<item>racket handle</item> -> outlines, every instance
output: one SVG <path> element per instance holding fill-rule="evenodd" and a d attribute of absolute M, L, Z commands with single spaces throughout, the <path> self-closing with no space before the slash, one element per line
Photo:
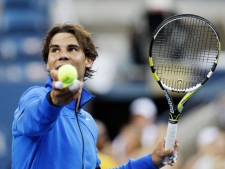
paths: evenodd
<path fill-rule="evenodd" d="M 173 148 L 174 148 L 175 141 L 177 133 L 178 123 L 174 124 L 173 124 L 169 122 L 168 123 L 167 132 L 166 136 L 165 149 L 166 150 Z M 168 156 L 164 158 L 163 163 L 164 165 L 168 165 L 169 156 L 168 158 Z"/>
<path fill-rule="evenodd" d="M 166 150 L 173 148 L 174 148 L 175 141 L 177 133 L 178 123 L 174 124 L 173 124 L 169 122 L 168 123 L 166 138 L 165 149 Z"/>

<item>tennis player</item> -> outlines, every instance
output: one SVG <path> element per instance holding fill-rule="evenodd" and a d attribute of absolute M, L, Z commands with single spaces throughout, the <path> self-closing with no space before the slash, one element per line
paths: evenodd
<path fill-rule="evenodd" d="M 15 111 L 12 129 L 13 138 L 12 149 L 12 169 L 100 169 L 101 162 L 97 155 L 98 151 L 96 147 L 96 143 L 98 138 L 98 133 L 97 126 L 91 115 L 82 108 L 86 103 L 95 97 L 83 88 L 83 81 L 93 76 L 92 64 L 98 55 L 96 48 L 89 32 L 81 26 L 74 24 L 56 25 L 48 31 L 42 45 L 42 56 L 49 74 L 48 79 L 44 87 L 40 86 L 35 86 L 31 87 L 24 92 L 19 101 L 18 107 Z M 163 139 L 152 153 L 135 160 L 131 158 L 126 164 L 117 167 L 120 169 L 155 169 L 163 167 L 162 162 L 165 156 L 171 156 L 174 152 L 178 150 L 178 140 L 173 149 L 168 150 L 164 150 L 165 143 Z M 66 88 L 60 88 L 57 73 L 58 68 L 65 64 L 70 64 L 76 67 L 79 81 Z M 168 161 L 168 165 L 173 165 L 176 161 L 172 159 Z"/>

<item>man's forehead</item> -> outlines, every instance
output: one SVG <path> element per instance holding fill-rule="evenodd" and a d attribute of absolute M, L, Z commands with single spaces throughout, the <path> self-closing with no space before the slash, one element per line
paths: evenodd
<path fill-rule="evenodd" d="M 54 35 L 51 40 L 52 42 L 55 41 L 61 41 L 59 42 L 64 41 L 77 41 L 77 39 L 73 34 L 69 33 L 58 33 Z"/>
<path fill-rule="evenodd" d="M 72 45 L 78 45 L 78 42 L 76 38 L 73 34 L 67 33 L 59 33 L 57 34 L 51 39 L 50 46 L 58 46 L 67 45 L 65 46 Z"/>

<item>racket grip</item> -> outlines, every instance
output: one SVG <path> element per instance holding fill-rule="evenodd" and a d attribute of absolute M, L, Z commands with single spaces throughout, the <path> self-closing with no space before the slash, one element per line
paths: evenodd
<path fill-rule="evenodd" d="M 177 133 L 178 123 L 173 124 L 169 122 L 168 123 L 167 132 L 166 136 L 165 149 L 166 150 L 173 148 L 174 148 L 175 141 Z M 168 165 L 169 156 L 168 158 L 168 156 L 164 158 L 163 163 L 164 165 Z"/>
<path fill-rule="evenodd" d="M 166 137 L 165 150 L 167 150 L 173 148 L 174 146 L 177 133 L 178 123 L 174 124 L 173 124 L 169 122 L 168 124 Z"/>

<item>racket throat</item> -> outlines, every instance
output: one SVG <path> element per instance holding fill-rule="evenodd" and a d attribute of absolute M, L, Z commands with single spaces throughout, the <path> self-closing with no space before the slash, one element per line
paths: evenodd
<path fill-rule="evenodd" d="M 175 114 L 169 113 L 169 123 L 173 124 L 177 124 L 178 122 L 178 120 L 180 116 L 180 114 Z"/>
<path fill-rule="evenodd" d="M 169 123 L 173 124 L 177 124 L 178 122 L 178 120 L 180 116 L 180 111 L 175 108 L 174 104 L 172 99 L 167 91 L 168 90 L 163 90 L 163 92 L 167 100 L 167 102 L 169 106 L 170 113 L 169 114 Z"/>
<path fill-rule="evenodd" d="M 163 90 L 163 92 L 167 100 L 168 106 L 169 104 L 170 113 L 174 114 L 176 110 L 174 106 L 174 104 L 171 97 L 170 96 L 166 90 Z"/>

